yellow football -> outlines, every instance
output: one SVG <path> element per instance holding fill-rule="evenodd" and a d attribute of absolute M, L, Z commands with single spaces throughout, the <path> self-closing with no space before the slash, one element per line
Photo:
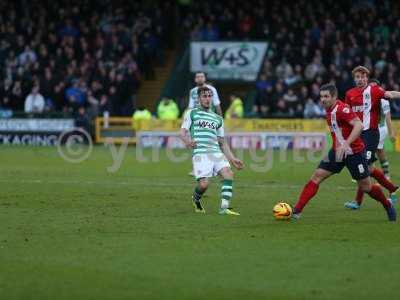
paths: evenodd
<path fill-rule="evenodd" d="M 292 214 L 292 209 L 290 205 L 286 203 L 282 202 L 278 203 L 273 207 L 273 214 L 276 220 L 286 220 L 291 218 Z"/>

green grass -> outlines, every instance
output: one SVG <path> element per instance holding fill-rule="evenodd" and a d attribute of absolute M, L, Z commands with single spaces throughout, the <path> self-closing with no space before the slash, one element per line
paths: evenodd
<path fill-rule="evenodd" d="M 216 179 L 205 197 L 206 215 L 194 214 L 189 200 L 194 182 L 187 174 L 191 167 L 189 160 L 179 163 L 170 163 L 162 151 L 159 162 L 138 162 L 135 158 L 135 148 L 129 148 L 120 169 L 112 174 L 106 170 L 113 164 L 110 153 L 106 147 L 96 147 L 88 160 L 79 164 L 68 163 L 60 158 L 55 148 L 2 147 L 0 152 L 0 299 L 250 299 L 397 299 L 400 276 L 400 224 L 389 224 L 383 209 L 374 201 L 367 198 L 361 211 L 345 211 L 342 204 L 353 197 L 355 188 L 346 171 L 324 183 L 316 197 L 304 211 L 302 220 L 295 222 L 280 222 L 273 219 L 271 213 L 273 204 L 279 201 L 294 202 L 317 163 L 294 163 L 291 153 L 286 162 L 280 161 L 278 153 L 267 161 L 275 163 L 267 174 L 251 171 L 249 157 L 246 153 L 247 170 L 236 173 L 233 206 L 243 214 L 237 217 L 216 215 L 219 204 L 219 183 Z M 390 154 L 392 173 L 400 174 L 399 154 Z"/>

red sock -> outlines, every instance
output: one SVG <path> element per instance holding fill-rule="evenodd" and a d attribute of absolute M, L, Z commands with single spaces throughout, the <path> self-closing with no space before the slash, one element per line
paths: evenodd
<path fill-rule="evenodd" d="M 311 198 L 317 193 L 319 185 L 314 182 L 311 179 L 304 187 L 299 199 L 296 204 L 294 208 L 296 212 L 296 213 L 300 213 Z"/>
<path fill-rule="evenodd" d="M 376 168 L 372 168 L 374 169 L 371 171 L 370 175 L 377 180 L 379 184 L 380 184 L 384 187 L 391 193 L 395 192 L 397 188 L 392 182 L 387 179 L 382 171 Z"/>
<path fill-rule="evenodd" d="M 355 199 L 358 204 L 361 205 L 363 201 L 363 199 L 364 193 L 360 187 L 358 187 L 356 197 L 356 199 Z"/>
<path fill-rule="evenodd" d="M 370 192 L 368 192 L 369 196 L 371 196 L 371 197 L 379 202 L 386 208 L 390 207 L 391 204 L 385 196 L 382 190 L 379 185 L 375 184 L 373 184 L 371 188 Z"/>

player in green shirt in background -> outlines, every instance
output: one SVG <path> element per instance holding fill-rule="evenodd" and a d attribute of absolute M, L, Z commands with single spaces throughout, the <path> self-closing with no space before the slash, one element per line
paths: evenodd
<path fill-rule="evenodd" d="M 380 162 L 381 166 L 386 178 L 390 180 L 389 163 L 387 160 L 384 149 L 385 138 L 389 135 L 390 140 L 394 143 L 396 139 L 392 124 L 390 108 L 390 104 L 388 100 L 384 99 L 381 99 L 381 113 L 379 127 L 380 140 L 377 149 L 377 156 Z M 380 85 L 380 82 L 376 79 L 370 79 L 370 85 Z"/>

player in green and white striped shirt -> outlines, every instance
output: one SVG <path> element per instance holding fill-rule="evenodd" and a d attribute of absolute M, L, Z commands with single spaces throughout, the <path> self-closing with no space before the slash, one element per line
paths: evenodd
<path fill-rule="evenodd" d="M 199 104 L 198 89 L 202 87 L 207 87 L 211 89 L 213 94 L 212 97 L 210 109 L 213 111 L 215 111 L 218 115 L 222 116 L 222 112 L 220 104 L 220 100 L 216 88 L 211 85 L 206 83 L 206 75 L 203 71 L 199 71 L 195 73 L 194 83 L 195 81 L 196 86 L 190 90 L 189 94 L 189 98 L 188 105 L 187 109 L 193 109 L 199 107 Z M 193 170 L 189 172 L 189 176 L 194 176 L 194 172 Z"/>
<path fill-rule="evenodd" d="M 193 149 L 193 155 L 192 160 L 193 162 L 194 174 L 198 182 L 192 197 L 196 212 L 206 213 L 201 202 L 201 198 L 209 186 L 209 178 L 219 174 L 223 179 L 221 191 L 221 207 L 218 214 L 239 215 L 239 213 L 233 211 L 230 207 L 230 201 L 232 197 L 233 175 L 230 165 L 231 162 L 237 169 L 243 169 L 243 162 L 234 156 L 225 140 L 224 135 L 223 118 L 210 110 L 213 93 L 211 89 L 207 87 L 200 87 L 198 90 L 198 95 L 200 107 L 189 110 L 186 114 L 181 129 L 181 137 L 187 147 Z"/>

